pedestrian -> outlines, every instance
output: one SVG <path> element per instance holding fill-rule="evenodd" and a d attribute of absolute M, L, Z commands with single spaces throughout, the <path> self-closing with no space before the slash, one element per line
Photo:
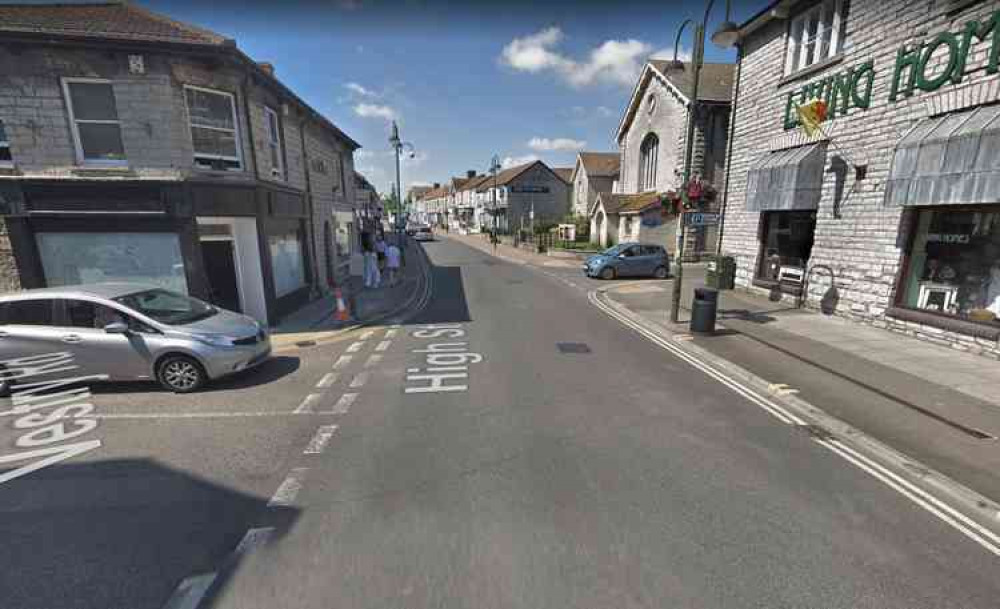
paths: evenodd
<path fill-rule="evenodd" d="M 386 243 L 383 235 L 379 235 L 376 240 L 375 245 L 375 251 L 377 256 L 378 266 L 380 272 L 385 269 L 386 247 Z"/>
<path fill-rule="evenodd" d="M 393 286 L 398 282 L 401 255 L 401 251 L 394 243 L 390 243 L 386 248 L 386 277 L 387 285 Z"/>
<path fill-rule="evenodd" d="M 362 235 L 362 239 L 363 259 L 364 263 L 363 268 L 363 274 L 364 286 L 367 288 L 375 288 L 379 287 L 381 278 L 378 267 L 372 234 L 366 231 Z"/>

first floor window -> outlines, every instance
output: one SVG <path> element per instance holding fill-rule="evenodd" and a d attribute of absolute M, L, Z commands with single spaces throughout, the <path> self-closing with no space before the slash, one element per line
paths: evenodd
<path fill-rule="evenodd" d="M 923 209 L 916 212 L 913 238 L 901 291 L 899 304 L 906 307 L 933 311 L 974 321 L 1000 324 L 1000 209 L 985 207 L 963 209 Z"/>
<path fill-rule="evenodd" d="M 651 133 L 646 136 L 641 145 L 640 150 L 639 180 L 639 191 L 655 190 L 656 186 L 658 151 L 659 140 L 656 134 Z"/>
<path fill-rule="evenodd" d="M 220 170 L 241 170 L 242 166 L 239 145 L 235 100 L 233 94 L 188 86 L 184 89 L 188 109 L 195 164 L 198 168 Z"/>
<path fill-rule="evenodd" d="M 284 174 L 282 160 L 283 153 L 281 141 L 278 115 L 272 108 L 264 107 L 267 123 L 267 140 L 271 165 L 271 173 L 274 178 L 284 179 Z"/>
<path fill-rule="evenodd" d="M 291 231 L 283 234 L 268 235 L 268 239 L 275 290 L 275 296 L 281 297 L 300 289 L 306 285 L 304 254 L 300 237 L 298 231 Z"/>
<path fill-rule="evenodd" d="M 758 278 L 767 281 L 784 282 L 801 285 L 812 249 L 816 224 L 816 211 L 775 211 L 764 212 L 761 219 L 762 225 L 761 239 L 762 243 L 762 253 L 758 270 Z"/>
<path fill-rule="evenodd" d="M 789 23 L 785 68 L 785 73 L 790 74 L 836 55 L 839 51 L 843 28 L 843 15 L 845 0 L 822 0 L 793 18 Z"/>
<path fill-rule="evenodd" d="M 121 126 L 118 118 L 116 104 L 111 83 L 107 81 L 66 79 L 63 82 L 78 161 L 82 164 L 105 165 L 124 165 L 126 161 L 121 134 Z"/>
<path fill-rule="evenodd" d="M 4 122 L 0 119 L 0 165 L 12 163 L 12 157 L 8 137 L 6 131 Z"/>

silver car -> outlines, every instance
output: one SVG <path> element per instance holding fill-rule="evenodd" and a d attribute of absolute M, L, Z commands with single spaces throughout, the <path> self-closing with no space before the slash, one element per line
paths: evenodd
<path fill-rule="evenodd" d="M 131 380 L 154 379 L 171 391 L 182 393 L 197 391 L 208 381 L 258 365 L 269 357 L 271 350 L 268 332 L 254 319 L 157 286 L 126 283 L 102 283 L 30 290 L 0 296 L 0 360 L 65 351 L 74 354 L 75 374 L 108 374 L 111 380 Z M 0 391 L 9 391 L 9 386 L 0 386 Z"/>

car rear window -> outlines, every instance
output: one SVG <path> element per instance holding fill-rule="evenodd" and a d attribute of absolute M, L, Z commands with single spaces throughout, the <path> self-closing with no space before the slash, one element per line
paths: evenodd
<path fill-rule="evenodd" d="M 47 326 L 53 324 L 53 301 L 48 299 L 38 299 L 36 300 L 22 300 L 5 303 L 0 318 L 4 323 L 12 325 L 32 325 Z"/>

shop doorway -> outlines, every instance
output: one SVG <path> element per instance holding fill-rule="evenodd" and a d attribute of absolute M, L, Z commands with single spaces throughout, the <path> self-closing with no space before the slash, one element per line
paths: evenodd
<path fill-rule="evenodd" d="M 232 239 L 211 238 L 201 240 L 203 263 L 211 294 L 211 302 L 220 307 L 233 311 L 242 312 L 238 287 L 234 244 Z"/>

